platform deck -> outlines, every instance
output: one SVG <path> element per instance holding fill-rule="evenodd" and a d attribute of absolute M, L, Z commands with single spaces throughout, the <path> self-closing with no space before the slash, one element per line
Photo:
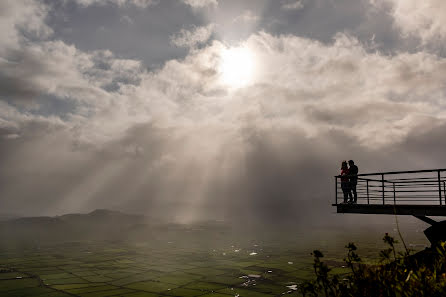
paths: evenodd
<path fill-rule="evenodd" d="M 375 214 L 402 215 L 425 216 L 446 216 L 446 206 L 434 205 L 401 205 L 403 204 L 395 205 L 383 205 L 361 204 L 333 204 L 337 209 L 337 213 L 362 214 Z"/>
<path fill-rule="evenodd" d="M 374 214 L 388 214 L 422 216 L 446 216 L 446 169 L 433 169 L 431 170 L 403 171 L 383 172 L 359 174 L 352 176 L 335 176 L 335 201 L 333 205 L 337 208 L 337 213 Z M 346 204 L 342 203 L 353 200 L 355 187 L 357 195 L 357 204 Z"/>

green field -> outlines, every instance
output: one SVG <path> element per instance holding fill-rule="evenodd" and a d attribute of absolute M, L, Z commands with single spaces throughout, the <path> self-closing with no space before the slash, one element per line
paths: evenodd
<path fill-rule="evenodd" d="M 344 245 L 349 241 L 355 241 L 359 246 L 361 256 L 367 261 L 376 262 L 379 249 L 384 246 L 381 242 L 382 233 L 359 230 L 355 233 L 339 230 L 335 232 L 313 230 L 307 233 L 271 232 L 267 235 L 259 229 L 257 236 L 250 233 L 235 236 L 227 229 L 208 227 L 207 229 L 191 228 L 183 228 L 172 231 L 158 231 L 150 234 L 143 240 L 87 240 L 55 242 L 18 242 L 0 247 L 0 296 L 78 296 L 93 297 L 116 296 L 136 297 L 143 296 L 212 296 L 216 297 L 233 296 L 259 297 L 268 296 L 298 295 L 293 286 L 313 277 L 311 250 L 320 249 L 327 255 L 324 259 L 333 267 L 333 272 L 341 274 L 348 273 L 342 260 L 345 255 Z M 421 236 L 410 241 L 417 243 L 416 248 L 421 249 L 427 241 Z"/>
<path fill-rule="evenodd" d="M 288 291 L 287 287 L 311 276 L 311 257 L 307 255 L 300 255 L 290 251 L 275 253 L 271 250 L 266 251 L 258 245 L 248 249 L 232 246 L 225 249 L 199 250 L 177 247 L 174 243 L 153 249 L 149 244 L 144 245 L 104 242 L 84 242 L 82 243 L 69 243 L 37 248 L 28 248 L 21 251 L 4 251 L 1 256 L 0 295 L 15 296 L 88 296 L 94 297 L 111 296 L 209 296 L 276 296 Z"/>

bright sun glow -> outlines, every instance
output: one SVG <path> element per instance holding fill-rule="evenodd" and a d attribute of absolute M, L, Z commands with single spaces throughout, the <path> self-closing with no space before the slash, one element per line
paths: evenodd
<path fill-rule="evenodd" d="M 252 82 L 254 73 L 254 60 L 252 52 L 247 48 L 241 47 L 236 48 L 232 48 L 226 49 L 222 52 L 221 56 L 221 60 L 219 70 L 221 77 L 222 82 L 230 87 L 237 88 L 245 86 Z"/>

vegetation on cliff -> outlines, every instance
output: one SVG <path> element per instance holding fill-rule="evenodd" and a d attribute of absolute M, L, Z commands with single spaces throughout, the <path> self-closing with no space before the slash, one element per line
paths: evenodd
<path fill-rule="evenodd" d="M 299 288 L 303 296 L 334 296 L 338 297 L 377 296 L 407 297 L 412 296 L 445 296 L 446 290 L 446 251 L 444 242 L 439 243 L 435 246 L 413 255 L 407 248 L 402 252 L 398 252 L 395 247 L 397 241 L 386 233 L 383 239 L 388 247 L 380 252 L 381 263 L 377 265 L 364 264 L 357 251 L 355 243 L 349 243 L 346 247 L 348 251 L 345 261 L 351 272 L 347 275 L 342 276 L 330 274 L 331 269 L 322 261 L 324 255 L 318 250 L 313 251 L 314 261 L 313 265 L 316 278 L 312 281 L 303 283 Z"/>

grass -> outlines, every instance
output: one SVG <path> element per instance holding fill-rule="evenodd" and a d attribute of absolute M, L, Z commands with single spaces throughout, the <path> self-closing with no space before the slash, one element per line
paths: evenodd
<path fill-rule="evenodd" d="M 300 238 L 293 242 L 282 243 L 277 241 L 263 242 L 253 241 L 241 243 L 232 238 L 229 243 L 221 242 L 189 245 L 186 238 L 178 238 L 175 245 L 160 241 L 139 243 L 119 242 L 80 242 L 57 244 L 23 246 L 19 249 L 0 248 L 0 296 L 42 296 L 57 297 L 74 296 L 97 297 L 113 296 L 132 297 L 174 296 L 181 297 L 226 297 L 231 296 L 252 297 L 282 296 L 291 290 L 286 286 L 300 283 L 313 278 L 313 272 L 311 251 L 315 248 L 314 244 L 303 245 Z M 325 258 L 333 268 L 332 274 L 344 275 L 347 268 L 343 268 L 344 244 L 332 243 L 330 251 L 331 258 Z M 368 237 L 359 242 L 367 247 L 364 257 L 373 262 L 376 255 L 376 243 Z M 297 295 L 297 291 L 291 291 L 291 295 Z"/>

